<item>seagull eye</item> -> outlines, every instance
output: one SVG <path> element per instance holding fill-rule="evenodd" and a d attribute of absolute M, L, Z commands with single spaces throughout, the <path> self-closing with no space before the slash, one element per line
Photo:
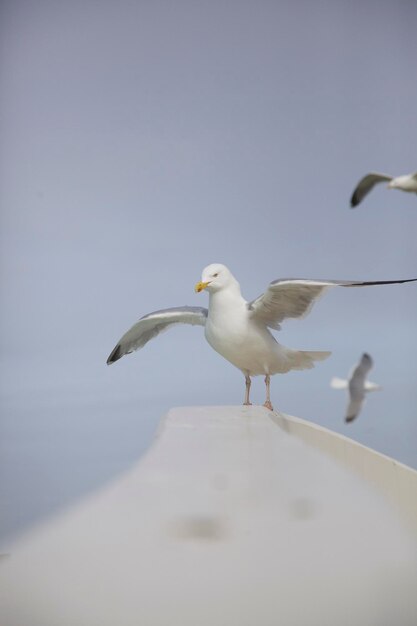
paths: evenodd
<path fill-rule="evenodd" d="M 216 277 L 218 277 L 218 273 L 217 273 L 213 274 L 214 279 Z"/>

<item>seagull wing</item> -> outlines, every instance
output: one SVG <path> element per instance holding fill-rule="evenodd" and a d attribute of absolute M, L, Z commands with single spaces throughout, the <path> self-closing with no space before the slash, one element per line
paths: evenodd
<path fill-rule="evenodd" d="M 364 379 L 369 371 L 372 369 L 373 365 L 373 360 L 371 356 L 367 353 L 363 353 L 359 362 L 357 366 L 353 369 L 352 374 L 352 375 L 357 371 L 362 373 Z"/>
<path fill-rule="evenodd" d="M 172 326 L 176 324 L 205 325 L 208 313 L 207 308 L 197 307 L 185 306 L 161 310 L 145 315 L 123 335 L 107 359 L 107 365 L 116 361 L 126 354 L 130 353 L 143 347 L 147 342 Z"/>
<path fill-rule="evenodd" d="M 371 191 L 375 184 L 385 181 L 389 181 L 393 179 L 392 176 L 375 172 L 372 172 L 363 177 L 359 182 L 356 187 L 352 195 L 350 204 L 352 208 L 356 207 L 370 191 Z"/>
<path fill-rule="evenodd" d="M 349 380 L 349 402 L 346 413 L 345 421 L 350 422 L 354 420 L 360 412 L 365 396 L 365 379 L 370 367 L 368 362 L 366 359 L 362 358 L 360 362 L 353 370 Z"/>
<path fill-rule="evenodd" d="M 370 369 L 363 366 L 361 361 L 357 366 L 355 366 L 353 370 L 349 379 L 349 387 L 350 391 L 363 391 L 366 375 L 369 370 Z"/>
<path fill-rule="evenodd" d="M 330 288 L 338 286 L 345 287 L 359 287 L 407 282 L 411 282 L 417 279 L 411 279 L 395 281 L 347 281 L 325 280 L 293 279 L 282 279 L 271 282 L 264 294 L 247 304 L 251 318 L 279 331 L 281 322 L 287 318 L 303 318 L 309 313 L 315 301 Z"/>
<path fill-rule="evenodd" d="M 357 417 L 361 410 L 363 404 L 364 398 L 364 394 L 352 394 L 351 392 L 348 405 L 346 412 L 345 422 L 351 422 Z"/>

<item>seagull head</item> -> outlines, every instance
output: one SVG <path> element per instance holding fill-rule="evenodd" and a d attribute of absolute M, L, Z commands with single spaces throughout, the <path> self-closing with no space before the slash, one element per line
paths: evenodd
<path fill-rule="evenodd" d="M 210 292 L 215 292 L 223 289 L 236 282 L 230 270 L 224 265 L 215 263 L 216 264 L 211 264 L 204 269 L 202 273 L 201 281 L 195 285 L 195 291 L 198 293 L 206 289 Z"/>

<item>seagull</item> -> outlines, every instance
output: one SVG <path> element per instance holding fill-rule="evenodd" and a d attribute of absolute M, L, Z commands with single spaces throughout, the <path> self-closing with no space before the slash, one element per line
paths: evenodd
<path fill-rule="evenodd" d="M 107 364 L 114 363 L 125 355 L 141 348 L 150 340 L 175 324 L 204 325 L 206 339 L 212 348 L 241 371 L 245 377 L 245 392 L 244 405 L 250 405 L 251 376 L 265 375 L 266 395 L 264 406 L 273 411 L 270 396 L 270 376 L 279 373 L 313 368 L 315 361 L 325 360 L 331 352 L 301 351 L 287 348 L 277 342 L 269 329 L 279 330 L 281 322 L 289 318 L 302 318 L 308 314 L 316 300 L 329 289 L 335 287 L 356 287 L 411 282 L 417 279 L 378 281 L 374 282 L 296 279 L 280 279 L 271 282 L 263 294 L 249 302 L 243 298 L 239 284 L 229 269 L 223 264 L 211 264 L 203 270 L 201 280 L 195 286 L 195 291 L 199 293 L 206 289 L 209 294 L 209 308 L 186 306 L 165 309 L 146 314 L 123 335 L 107 359 Z"/>
<path fill-rule="evenodd" d="M 367 392 L 373 391 L 382 389 L 379 385 L 366 380 L 366 376 L 374 364 L 370 354 L 364 353 L 359 362 L 352 370 L 347 381 L 336 377 L 331 380 L 331 386 L 335 389 L 348 389 L 349 397 L 349 401 L 346 413 L 345 420 L 347 423 L 351 422 L 359 415 Z"/>
<path fill-rule="evenodd" d="M 351 208 L 355 208 L 372 189 L 377 184 L 388 180 L 388 189 L 399 189 L 406 192 L 417 193 L 417 172 L 411 174 L 395 177 L 385 174 L 375 172 L 371 172 L 362 178 L 357 185 L 351 197 Z"/>

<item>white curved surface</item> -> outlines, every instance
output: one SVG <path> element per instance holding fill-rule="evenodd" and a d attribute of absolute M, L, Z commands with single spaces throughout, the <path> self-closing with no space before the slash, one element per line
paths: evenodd
<path fill-rule="evenodd" d="M 146 456 L 125 476 L 16 543 L 0 566 L 0 623 L 9 626 L 255 626 L 391 625 L 414 626 L 417 613 L 417 551 L 414 503 L 409 498 L 416 493 L 416 472 L 322 428 L 257 407 L 198 407 L 171 410 L 155 443 Z"/>

